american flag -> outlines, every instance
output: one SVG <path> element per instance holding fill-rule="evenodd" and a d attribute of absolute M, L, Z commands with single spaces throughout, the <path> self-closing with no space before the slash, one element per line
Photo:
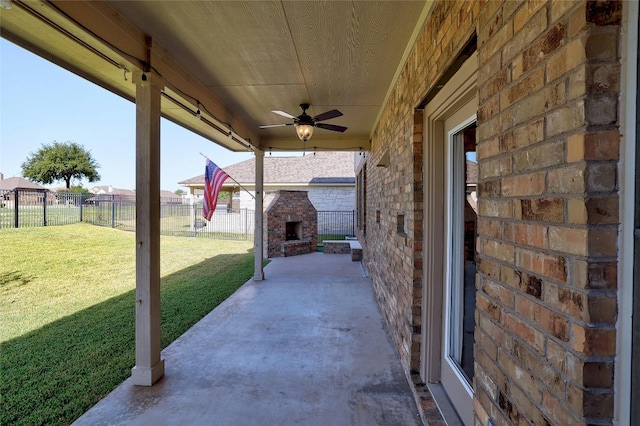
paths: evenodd
<path fill-rule="evenodd" d="M 229 176 L 226 172 L 211 161 L 208 158 L 206 162 L 205 175 L 204 202 L 203 203 L 203 215 L 206 220 L 210 221 L 217 204 L 218 194 L 223 183 Z"/>

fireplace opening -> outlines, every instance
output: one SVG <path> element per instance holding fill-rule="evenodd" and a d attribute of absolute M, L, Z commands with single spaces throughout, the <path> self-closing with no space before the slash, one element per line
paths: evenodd
<path fill-rule="evenodd" d="M 301 222 L 286 222 L 286 238 L 284 238 L 288 241 L 294 240 L 298 240 L 300 239 L 301 229 Z"/>

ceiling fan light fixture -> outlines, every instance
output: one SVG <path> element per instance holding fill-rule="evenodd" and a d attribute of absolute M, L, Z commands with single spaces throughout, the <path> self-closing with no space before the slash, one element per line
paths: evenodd
<path fill-rule="evenodd" d="M 315 127 L 311 124 L 302 124 L 298 123 L 294 126 L 296 126 L 296 132 L 300 140 L 304 141 L 305 142 L 309 140 L 313 134 L 313 127 Z"/>

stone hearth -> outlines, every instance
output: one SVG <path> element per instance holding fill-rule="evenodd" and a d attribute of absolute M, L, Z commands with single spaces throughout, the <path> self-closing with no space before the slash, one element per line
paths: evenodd
<path fill-rule="evenodd" d="M 307 191 L 298 191 L 280 190 L 275 193 L 264 214 L 265 250 L 264 257 L 284 257 L 311 253 L 316 250 L 317 240 L 317 212 L 312 203 L 309 201 Z"/>

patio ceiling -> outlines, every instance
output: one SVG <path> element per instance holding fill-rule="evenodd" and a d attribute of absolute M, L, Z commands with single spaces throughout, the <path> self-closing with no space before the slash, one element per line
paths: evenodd
<path fill-rule="evenodd" d="M 145 62 L 150 66 L 147 72 L 160 74 L 165 82 L 162 110 L 163 116 L 231 150 L 247 150 L 247 142 L 260 149 L 308 150 L 314 148 L 340 150 L 367 149 L 370 135 L 391 87 L 406 58 L 406 54 L 431 7 L 431 1 L 107 1 L 102 2 L 36 1 L 12 0 L 12 9 L 0 9 L 0 23 L 2 36 L 121 96 L 133 101 L 135 96 L 134 78 L 138 78 Z M 336 108 L 345 115 L 326 122 L 349 127 L 343 134 L 317 128 L 305 147 L 298 139 L 292 126 L 260 130 L 259 125 L 291 122 L 270 110 L 282 110 L 297 116 L 301 112 L 298 105 L 304 102 L 311 103 L 311 116 Z M 199 104 L 204 120 L 198 120 L 195 114 Z"/>

